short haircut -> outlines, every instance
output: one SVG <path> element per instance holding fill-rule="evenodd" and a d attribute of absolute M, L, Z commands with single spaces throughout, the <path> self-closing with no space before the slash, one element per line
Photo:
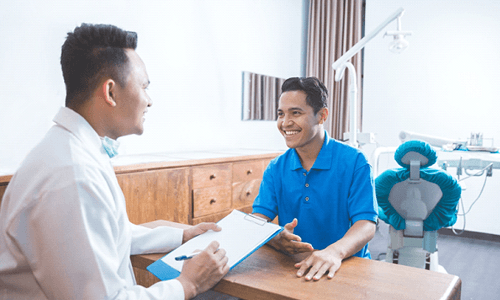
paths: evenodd
<path fill-rule="evenodd" d="M 313 108 L 314 114 L 317 114 L 320 109 L 327 107 L 328 91 L 324 85 L 318 78 L 314 77 L 293 77 L 284 81 L 282 85 L 282 93 L 290 91 L 302 91 L 306 93 L 306 103 Z"/>
<path fill-rule="evenodd" d="M 69 32 L 65 42 L 62 47 L 61 58 L 61 64 L 64 80 L 66 87 L 66 107 L 78 108 L 89 98 L 104 78 L 110 78 L 114 80 L 122 87 L 126 86 L 127 82 L 129 65 L 125 49 L 131 49 L 135 50 L 137 46 L 137 35 L 135 32 L 125 31 L 113 25 L 95 24 L 97 25 L 84 23 L 80 26 L 75 28 L 73 32 Z"/>

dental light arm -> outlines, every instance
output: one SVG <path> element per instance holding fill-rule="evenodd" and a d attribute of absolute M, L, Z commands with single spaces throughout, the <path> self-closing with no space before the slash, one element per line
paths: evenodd
<path fill-rule="evenodd" d="M 402 131 L 399 133 L 399 137 L 402 143 L 403 143 L 410 140 L 421 140 L 426 142 L 433 146 L 438 147 L 442 147 L 449 144 L 465 145 L 467 141 L 463 140 L 455 139 L 450 139 L 434 136 L 421 134 L 407 131 Z"/>
<path fill-rule="evenodd" d="M 335 81 L 339 81 L 344 77 L 345 68 L 348 68 L 351 73 L 349 84 L 350 116 L 350 132 L 349 143 L 354 147 L 358 148 L 357 135 L 357 84 L 355 68 L 349 60 L 367 44 L 371 40 L 390 23 L 397 18 L 401 18 L 405 10 L 401 8 L 396 11 L 370 33 L 364 37 L 342 56 L 332 64 L 332 67 L 335 71 Z M 389 33 L 388 35 L 398 34 L 400 29 L 400 23 L 398 23 L 398 31 Z M 403 37 L 411 33 L 408 32 L 402 32 L 398 36 L 402 35 Z"/>
<path fill-rule="evenodd" d="M 364 37 L 356 44 L 349 50 L 345 53 L 337 60 L 332 64 L 332 68 L 336 71 L 342 70 L 346 62 L 351 58 L 359 51 L 372 39 L 379 33 L 391 22 L 397 18 L 402 16 L 404 12 L 404 8 L 400 8 L 395 12 L 376 28 L 369 34 Z M 336 81 L 342 80 L 342 77 L 336 77 Z"/>

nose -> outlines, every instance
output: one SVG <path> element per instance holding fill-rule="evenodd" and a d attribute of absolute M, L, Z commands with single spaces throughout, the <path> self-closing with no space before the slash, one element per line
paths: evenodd
<path fill-rule="evenodd" d="M 286 116 L 285 116 L 282 121 L 282 126 L 285 127 L 291 125 L 292 125 L 293 122 Z"/>
<path fill-rule="evenodd" d="M 153 102 L 151 98 L 149 96 L 148 98 L 148 105 L 146 106 L 151 107 L 153 103 Z"/>

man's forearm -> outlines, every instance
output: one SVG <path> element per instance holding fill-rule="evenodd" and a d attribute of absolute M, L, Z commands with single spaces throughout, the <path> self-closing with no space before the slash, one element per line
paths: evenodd
<path fill-rule="evenodd" d="M 353 224 L 353 225 L 347 232 L 342 239 L 327 247 L 328 248 L 338 253 L 338 254 L 343 260 L 353 255 L 363 248 L 374 236 L 376 229 L 376 225 L 374 222 L 366 220 L 360 220 Z"/>
<path fill-rule="evenodd" d="M 268 241 L 267 245 L 268 245 L 276 249 L 277 250 L 281 250 L 277 242 L 276 241 L 278 237 L 277 236 L 275 237 L 269 241 Z M 264 219 L 268 222 L 272 221 L 271 220 L 270 218 L 262 214 L 258 213 L 253 213 L 251 214 Z"/>

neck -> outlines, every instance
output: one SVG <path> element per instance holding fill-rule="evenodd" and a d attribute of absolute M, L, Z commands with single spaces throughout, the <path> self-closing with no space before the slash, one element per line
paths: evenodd
<path fill-rule="evenodd" d="M 109 130 L 109 126 L 107 126 L 107 122 L 109 118 L 105 117 L 104 110 L 94 106 L 95 105 L 84 105 L 79 108 L 74 110 L 78 113 L 87 121 L 100 137 L 104 137 L 106 136 L 115 140 L 119 137 Z"/>
<path fill-rule="evenodd" d="M 302 164 L 303 168 L 309 171 L 312 167 L 322 147 L 325 137 L 324 131 L 321 131 L 317 138 L 307 145 L 303 147 L 297 148 L 296 147 L 296 151 Z"/>

